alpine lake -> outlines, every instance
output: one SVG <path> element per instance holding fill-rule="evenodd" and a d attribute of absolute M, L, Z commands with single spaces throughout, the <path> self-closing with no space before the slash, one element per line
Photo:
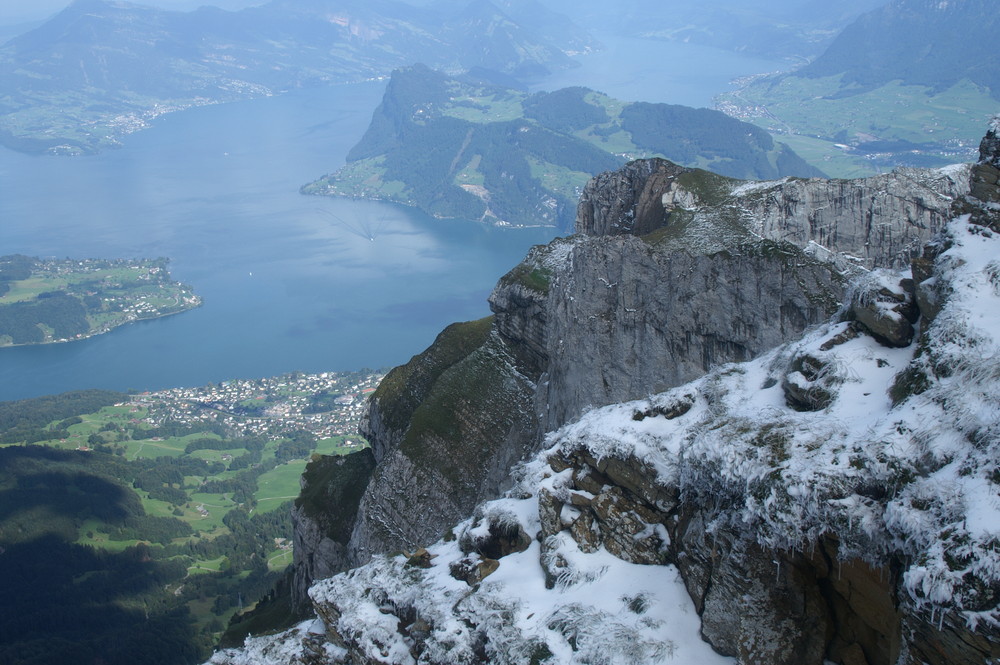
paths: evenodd
<path fill-rule="evenodd" d="M 497 228 L 471 221 L 434 219 L 413 209 L 378 202 L 303 196 L 298 187 L 342 166 L 348 150 L 361 138 L 384 91 L 385 80 L 307 90 L 244 102 L 196 108 L 156 118 L 152 127 L 124 138 L 122 148 L 84 157 L 31 156 L 0 148 L 0 253 L 63 258 L 169 258 L 172 278 L 190 284 L 205 304 L 189 312 L 121 327 L 106 334 L 75 342 L 0 349 L 0 401 L 89 388 L 143 391 L 281 374 L 292 371 L 319 372 L 393 366 L 424 350 L 446 324 L 488 316 L 487 296 L 498 278 L 518 263 L 531 245 L 548 242 L 557 232 L 551 228 Z M 581 66 L 534 84 L 533 91 L 581 84 L 624 99 L 706 106 L 737 77 L 776 69 L 782 65 L 699 46 L 642 40 L 615 40 L 602 52 L 581 58 Z"/>

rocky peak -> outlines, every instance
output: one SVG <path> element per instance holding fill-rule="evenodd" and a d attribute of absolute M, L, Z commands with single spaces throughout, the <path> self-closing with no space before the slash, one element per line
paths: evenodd
<path fill-rule="evenodd" d="M 974 197 L 982 201 L 995 203 L 1000 201 L 1000 116 L 996 116 L 991 122 L 989 130 L 981 142 L 979 161 L 973 168 L 971 180 L 971 192 Z"/>
<path fill-rule="evenodd" d="M 371 400 L 367 431 L 378 463 L 360 504 L 346 559 L 357 566 L 379 552 L 411 550 L 431 542 L 483 500 L 499 494 L 511 483 L 510 465 L 540 448 L 543 437 L 594 407 L 640 398 L 688 382 L 727 362 L 749 360 L 830 317 L 844 301 L 848 279 L 871 266 L 900 267 L 953 216 L 952 205 L 969 194 L 969 166 L 932 170 L 911 169 L 862 180 L 787 179 L 769 182 L 744 182 L 654 159 L 637 161 L 592 179 L 580 200 L 576 236 L 533 249 L 526 260 L 501 279 L 490 299 L 494 318 L 450 328 L 425 352 L 389 375 Z M 910 325 L 908 303 L 926 301 L 926 289 L 900 295 L 896 284 L 887 283 L 859 298 L 856 318 L 873 326 L 885 309 Z M 787 392 L 799 395 L 804 410 L 824 408 L 817 387 L 827 389 L 820 369 L 803 361 L 798 370 L 804 379 L 780 381 Z M 901 324 L 897 330 L 877 329 L 876 333 L 902 346 L 913 332 Z M 619 501 L 609 496 L 599 507 Z"/>
<path fill-rule="evenodd" d="M 888 174 L 857 180 L 839 180 L 788 178 L 763 182 L 741 181 L 699 170 L 681 167 L 662 159 L 632 161 L 620 170 L 599 175 L 588 183 L 578 205 L 576 232 L 589 236 L 657 235 L 657 240 L 670 242 L 675 250 L 713 252 L 755 237 L 788 242 L 813 252 L 826 249 L 852 257 L 861 267 L 903 267 L 950 218 L 952 203 L 970 192 L 969 166 L 958 166 L 941 169 L 899 169 Z M 988 164 L 1000 158 L 1000 142 L 994 129 L 983 142 L 981 167 L 987 181 L 996 169 Z"/>
<path fill-rule="evenodd" d="M 667 160 L 658 158 L 630 162 L 618 171 L 602 173 L 591 180 L 584 189 L 577 209 L 576 232 L 592 236 L 627 235 L 644 235 L 666 225 L 668 215 L 663 206 L 662 197 L 679 175 L 692 170 L 677 165 Z"/>
<path fill-rule="evenodd" d="M 988 163 L 995 167 L 1000 168 L 1000 114 L 991 120 L 989 128 L 980 145 L 979 163 Z"/>

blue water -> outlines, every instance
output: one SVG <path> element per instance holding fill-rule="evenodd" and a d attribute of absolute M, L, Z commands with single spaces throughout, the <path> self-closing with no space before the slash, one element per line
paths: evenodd
<path fill-rule="evenodd" d="M 144 390 L 273 375 L 296 370 L 313 372 L 396 365 L 424 349 L 447 323 L 489 315 L 486 297 L 498 278 L 521 259 L 531 245 L 550 240 L 552 229 L 501 230 L 469 222 L 436 220 L 401 206 L 299 195 L 298 187 L 341 166 L 348 149 L 360 139 L 384 90 L 384 81 L 299 92 L 280 97 L 194 109 L 157 119 L 153 128 L 128 137 L 123 148 L 79 158 L 27 156 L 0 148 L 0 254 L 70 257 L 170 257 L 173 277 L 194 286 L 205 306 L 183 314 L 122 327 L 106 335 L 66 344 L 0 349 L 0 401 L 91 387 Z M 733 77 L 768 68 L 768 64 L 694 46 L 678 68 L 679 45 L 637 41 L 635 54 L 616 41 L 607 53 L 584 57 L 582 67 L 540 83 L 539 88 L 585 85 L 625 98 L 704 105 Z M 674 91 L 665 88 L 661 63 L 673 61 Z"/>
<path fill-rule="evenodd" d="M 643 101 L 653 103 L 665 103 L 712 108 L 714 96 L 735 89 L 731 82 L 738 77 L 781 70 L 790 67 L 788 62 L 762 59 L 702 45 L 601 34 L 602 50 L 578 58 L 581 67 L 558 72 L 532 86 L 532 90 L 550 90 L 572 86 L 588 87 L 623 101 Z"/>
<path fill-rule="evenodd" d="M 193 110 L 160 119 L 154 128 L 130 137 L 122 149 L 84 158 L 33 157 L 0 150 L 0 254 L 85 257 L 170 257 L 173 277 L 192 285 L 204 299 L 204 307 L 171 317 L 122 327 L 108 334 L 73 343 L 0 349 L 0 399 L 13 399 L 88 387 L 143 390 L 289 372 L 343 370 L 399 364 L 426 347 L 447 323 L 489 315 L 486 297 L 498 278 L 520 260 L 529 246 L 552 238 L 551 230 L 499 230 L 474 223 L 437 220 L 401 206 L 299 195 L 298 186 L 342 165 L 347 150 L 360 138 L 384 89 L 373 83 Z"/>

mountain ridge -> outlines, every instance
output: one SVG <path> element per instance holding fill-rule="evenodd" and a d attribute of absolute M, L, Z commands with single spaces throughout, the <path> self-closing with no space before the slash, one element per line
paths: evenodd
<path fill-rule="evenodd" d="M 367 564 L 313 586 L 309 595 L 319 618 L 276 637 L 249 640 L 244 651 L 217 652 L 212 664 L 291 662 L 409 663 L 494 662 L 582 662 L 603 653 L 613 662 L 660 662 L 671 653 L 691 661 L 791 665 L 985 662 L 999 657 L 1000 563 L 996 559 L 995 459 L 997 410 L 980 408 L 1000 394 L 996 376 L 996 247 L 1000 224 L 994 200 L 1000 197 L 1000 119 L 990 126 L 978 164 L 934 172 L 920 185 L 915 171 L 875 186 L 930 203 L 922 219 L 904 219 L 882 201 L 841 201 L 843 226 L 864 226 L 862 208 L 897 223 L 924 247 L 909 271 L 868 270 L 848 255 L 839 262 L 812 241 L 757 238 L 730 213 L 756 194 L 782 209 L 780 183 L 739 183 L 656 160 L 636 162 L 596 183 L 580 203 L 584 235 L 538 247 L 499 284 L 491 300 L 495 319 L 442 367 L 457 401 L 436 404 L 440 380 L 407 381 L 450 348 L 445 339 L 391 374 L 372 398 L 369 424 L 379 468 L 365 493 L 351 543 L 364 531 Z M 450 457 L 434 451 L 451 436 L 450 458 L 462 455 L 481 405 L 461 399 L 488 387 L 485 376 L 524 376 L 534 389 L 535 444 L 495 427 L 472 444 L 477 466 L 500 470 L 516 441 L 537 451 L 506 480 L 511 489 L 496 501 L 464 503 L 467 518 L 452 530 L 437 510 L 444 486 L 406 484 Z M 637 386 L 599 396 L 628 377 L 644 366 L 660 376 L 680 359 L 699 360 L 697 351 L 656 352 L 648 338 L 683 332 L 688 316 L 715 355 L 684 378 Z M 749 363 L 729 363 L 758 354 L 734 344 L 734 329 L 757 337 L 764 329 L 786 340 Z M 682 629 L 663 611 L 680 601 L 667 591 L 681 583 L 689 597 L 678 611 L 700 616 L 701 628 Z M 437 412 L 436 434 L 400 445 L 422 407 Z M 674 291 L 684 311 L 653 321 L 665 308 L 645 291 Z M 787 306 L 796 295 L 817 308 L 812 328 Z M 896 260 L 902 246 L 896 240 L 871 255 L 869 266 Z M 553 396 L 588 379 L 596 386 L 563 397 L 568 407 L 552 414 Z M 649 265 L 661 247 L 659 261 L 678 270 L 672 281 L 660 268 L 622 270 L 619 264 Z M 414 415 L 401 430 L 392 409 L 404 401 Z M 417 534 L 393 533 L 396 518 L 423 525 Z M 788 327 L 751 324 L 753 315 L 781 317 Z M 919 188 L 943 186 L 937 201 L 925 199 Z M 676 243 L 685 233 L 698 242 L 693 253 Z M 477 480 L 458 476 L 452 497 Z M 784 227 L 808 226 L 808 218 L 792 215 Z M 493 359 L 471 373 L 467 359 Z M 559 365 L 581 371 L 560 381 Z M 805 271 L 829 280 L 803 283 Z M 707 228 L 726 231 L 721 237 L 703 237 Z M 637 576 L 652 584 L 631 586 Z"/>
<path fill-rule="evenodd" d="M 392 69 L 419 59 L 450 70 L 486 67 L 510 74 L 538 73 L 574 64 L 562 50 L 520 26 L 484 0 L 471 23 L 451 20 L 428 9 L 388 0 L 375 4 L 325 0 L 305 5 L 277 0 L 235 12 L 206 7 L 192 12 L 167 11 L 121 2 L 83 0 L 73 4 L 37 28 L 7 41 L 0 49 L 0 138 L 6 146 L 25 151 L 77 154 L 116 145 L 124 135 L 145 127 L 156 115 L 193 106 L 270 95 L 298 87 L 360 81 L 387 75 Z"/>
<path fill-rule="evenodd" d="M 466 75 L 452 76 L 418 65 L 395 71 L 363 137 L 348 153 L 346 167 L 302 187 L 302 193 L 382 199 L 415 206 L 434 216 L 484 220 L 500 225 L 548 225 L 567 230 L 573 221 L 574 202 L 589 177 L 616 168 L 633 156 L 662 154 L 678 162 L 744 178 L 815 177 L 823 174 L 761 129 L 708 109 L 695 109 L 677 105 L 621 102 L 581 86 L 531 94 Z"/>

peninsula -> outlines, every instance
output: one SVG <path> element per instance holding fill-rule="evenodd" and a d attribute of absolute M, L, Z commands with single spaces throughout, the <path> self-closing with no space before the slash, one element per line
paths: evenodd
<path fill-rule="evenodd" d="M 68 342 L 107 332 L 126 323 L 174 314 L 200 306 L 202 301 L 189 286 L 172 280 L 167 269 L 168 259 L 42 259 L 20 255 L 0 256 L 0 347 L 6 346 Z"/>

